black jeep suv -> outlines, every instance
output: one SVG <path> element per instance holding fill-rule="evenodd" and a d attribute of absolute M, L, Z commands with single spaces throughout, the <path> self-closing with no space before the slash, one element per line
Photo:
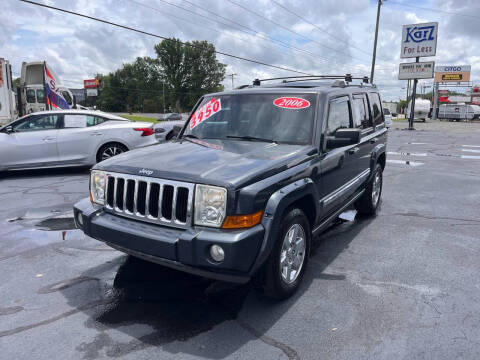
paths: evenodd
<path fill-rule="evenodd" d="M 74 205 L 74 214 L 77 225 L 86 234 L 128 254 L 172 268 L 219 280 L 243 283 L 252 279 L 269 297 L 287 298 L 297 289 L 305 271 L 313 237 L 321 232 L 348 207 L 354 205 L 361 214 L 374 214 L 379 204 L 382 188 L 382 174 L 386 161 L 385 149 L 387 136 L 379 94 L 375 86 L 363 84 L 354 85 L 342 80 L 298 80 L 259 86 L 259 82 L 235 90 L 206 95 L 199 100 L 186 124 L 175 140 L 122 154 L 98 164 L 91 170 L 90 197 Z"/>

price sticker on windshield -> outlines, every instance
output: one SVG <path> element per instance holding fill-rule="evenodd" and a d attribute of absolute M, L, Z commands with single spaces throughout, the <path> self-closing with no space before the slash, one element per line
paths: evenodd
<path fill-rule="evenodd" d="M 288 109 L 301 109 L 310 107 L 310 103 L 308 100 L 300 98 L 294 97 L 280 97 L 282 98 L 277 98 L 273 100 L 273 104 L 278 107 Z"/>
<path fill-rule="evenodd" d="M 214 97 L 195 112 L 192 116 L 190 120 L 190 129 L 193 129 L 207 119 L 211 117 L 218 112 L 221 111 L 221 100 Z"/>

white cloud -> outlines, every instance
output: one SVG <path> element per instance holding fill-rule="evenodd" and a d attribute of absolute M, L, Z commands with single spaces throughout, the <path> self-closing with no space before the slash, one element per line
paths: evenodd
<path fill-rule="evenodd" d="M 358 76 L 369 75 L 376 13 L 376 0 L 323 0 L 320 7 L 318 0 L 289 1 L 275 0 L 309 21 L 303 21 L 283 9 L 270 0 L 232 0 L 262 16 L 266 17 L 302 35 L 299 37 L 225 0 L 184 1 L 174 0 L 95 0 L 43 0 L 44 3 L 108 20 L 168 37 L 177 37 L 185 41 L 207 40 L 215 44 L 217 50 L 310 73 L 326 73 L 341 74 L 349 72 Z M 161 40 L 93 21 L 11 0 L 7 0 L 0 13 L 0 56 L 11 60 L 15 73 L 19 73 L 22 61 L 46 60 L 69 85 L 81 86 L 82 80 L 98 73 L 107 73 L 120 67 L 123 63 L 132 61 L 138 56 L 155 56 L 153 46 Z M 387 1 L 382 7 L 375 77 L 375 82 L 385 87 L 385 98 L 397 98 L 404 95 L 404 83 L 397 80 L 400 46 L 401 25 L 409 23 L 435 21 L 440 23 L 438 49 L 436 64 L 472 64 L 473 78 L 480 72 L 477 55 L 480 44 L 476 21 L 472 18 L 402 6 Z M 284 71 L 220 56 L 220 60 L 228 65 L 226 73 L 237 73 L 234 84 L 249 83 L 255 78 L 260 78 L 293 75 Z M 468 14 L 480 14 L 480 3 L 476 0 L 426 0 L 407 4 L 438 10 Z M 264 38 L 269 37 L 303 50 L 287 49 Z M 259 32 L 255 34 L 245 28 L 228 22 L 220 15 Z M 231 85 L 231 80 L 228 76 L 224 82 L 228 89 Z M 186 12 L 166 2 L 191 10 Z M 308 23 L 314 23 L 320 30 Z"/>

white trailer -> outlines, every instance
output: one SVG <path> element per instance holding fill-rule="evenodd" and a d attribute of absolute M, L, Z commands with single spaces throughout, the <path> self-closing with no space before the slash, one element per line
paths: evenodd
<path fill-rule="evenodd" d="M 430 110 L 431 106 L 431 102 L 429 100 L 416 98 L 415 103 L 414 119 L 420 119 L 424 121 L 425 122 L 428 117 Z M 411 100 L 408 104 L 407 111 L 407 118 L 409 118 L 411 109 Z"/>
<path fill-rule="evenodd" d="M 14 120 L 17 116 L 15 96 L 12 79 L 11 66 L 7 60 L 0 58 L 0 125 L 5 124 Z"/>

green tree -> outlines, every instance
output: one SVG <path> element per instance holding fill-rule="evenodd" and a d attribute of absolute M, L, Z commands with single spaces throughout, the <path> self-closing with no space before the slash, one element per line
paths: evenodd
<path fill-rule="evenodd" d="M 178 111 L 187 110 L 191 109 L 195 104 L 199 97 L 206 93 L 224 90 L 221 83 L 225 77 L 226 65 L 219 62 L 216 58 L 215 47 L 206 41 L 195 41 L 182 44 L 179 39 L 174 39 L 165 40 L 155 46 L 159 64 L 162 70 L 166 85 L 168 86 L 168 98 L 170 105 Z"/>

